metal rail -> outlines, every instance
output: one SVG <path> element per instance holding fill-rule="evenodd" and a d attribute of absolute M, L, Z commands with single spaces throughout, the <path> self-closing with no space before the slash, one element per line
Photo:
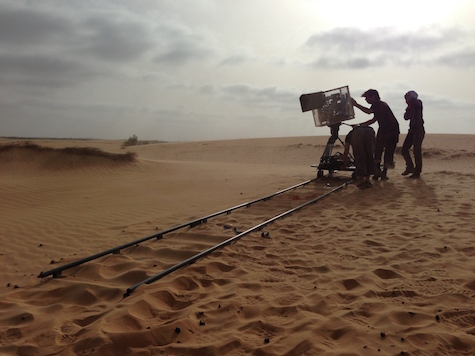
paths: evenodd
<path fill-rule="evenodd" d="M 284 193 L 291 190 L 308 184 L 318 179 L 319 178 L 314 178 L 289 187 L 267 196 L 248 202 L 237 205 L 188 222 L 176 226 L 159 232 L 155 234 L 138 239 L 103 251 L 56 268 L 43 272 L 43 271 L 39 273 L 38 278 L 43 278 L 51 275 L 55 278 L 61 276 L 62 271 L 69 269 L 104 256 L 110 254 L 118 254 L 121 250 L 155 238 L 159 241 L 164 235 L 186 227 L 193 227 L 201 224 L 207 222 L 208 219 L 225 214 L 229 214 L 233 211 L 244 207 L 248 207 L 255 203 L 271 199 L 273 197 Z"/>
<path fill-rule="evenodd" d="M 240 239 L 244 236 L 252 232 L 260 229 L 277 220 L 287 216 L 311 204 L 313 204 L 333 193 L 345 187 L 353 181 L 351 180 L 305 203 L 282 213 L 259 224 L 247 230 L 242 232 L 237 235 L 222 242 L 185 260 L 155 275 L 151 276 L 144 280 L 128 288 L 122 297 L 127 298 L 135 289 L 144 284 L 150 284 L 162 278 L 175 271 L 193 263 L 217 250 L 222 248 Z"/>

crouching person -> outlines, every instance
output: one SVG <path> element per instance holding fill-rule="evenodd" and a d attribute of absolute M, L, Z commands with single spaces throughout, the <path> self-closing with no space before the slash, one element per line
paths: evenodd
<path fill-rule="evenodd" d="M 375 162 L 374 158 L 375 146 L 375 133 L 372 127 L 366 126 L 353 126 L 353 128 L 347 135 L 345 139 L 345 146 L 343 156 L 343 166 L 346 168 L 350 145 L 352 149 L 355 162 L 355 175 L 357 178 L 357 187 L 361 189 L 369 188 L 373 187 L 369 179 L 371 175 L 375 173 Z"/>

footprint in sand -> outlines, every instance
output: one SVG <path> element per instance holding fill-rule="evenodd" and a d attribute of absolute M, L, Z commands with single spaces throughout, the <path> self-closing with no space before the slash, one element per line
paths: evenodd
<path fill-rule="evenodd" d="M 74 342 L 77 334 L 81 329 L 79 326 L 73 323 L 69 322 L 66 322 L 61 328 L 61 333 L 59 343 L 62 344 L 70 344 Z"/>

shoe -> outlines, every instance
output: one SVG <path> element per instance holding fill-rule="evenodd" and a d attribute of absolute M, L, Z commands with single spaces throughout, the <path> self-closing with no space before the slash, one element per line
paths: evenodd
<path fill-rule="evenodd" d="M 371 182 L 368 181 L 363 183 L 366 189 L 367 188 L 372 188 L 373 186 Z"/>
<path fill-rule="evenodd" d="M 415 173 L 410 176 L 409 177 L 409 178 L 414 179 L 418 179 L 420 178 L 420 174 Z"/>
<path fill-rule="evenodd" d="M 382 182 L 384 179 L 384 181 L 389 179 L 387 176 L 387 169 L 385 169 L 382 171 L 381 178 Z"/>
<path fill-rule="evenodd" d="M 405 168 L 407 169 L 400 175 L 406 176 L 414 172 L 414 170 L 409 168 Z"/>
<path fill-rule="evenodd" d="M 362 183 L 357 184 L 357 187 L 360 189 L 365 189 L 367 188 L 366 183 L 362 182 Z"/>
<path fill-rule="evenodd" d="M 374 180 L 378 180 L 381 176 L 381 170 L 377 169 L 375 172 L 375 173 L 372 178 Z"/>

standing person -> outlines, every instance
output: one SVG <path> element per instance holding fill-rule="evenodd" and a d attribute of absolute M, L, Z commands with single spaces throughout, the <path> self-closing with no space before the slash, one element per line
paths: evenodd
<path fill-rule="evenodd" d="M 387 173 L 388 168 L 394 168 L 394 154 L 399 138 L 400 131 L 398 122 L 392 111 L 387 103 L 381 100 L 378 91 L 374 89 L 370 89 L 365 92 L 362 95 L 371 106 L 369 109 L 359 104 L 352 98 L 352 104 L 362 111 L 367 114 L 374 114 L 374 118 L 361 124 L 361 126 L 367 126 L 372 124 L 377 121 L 379 126 L 376 138 L 375 155 L 375 161 L 376 167 L 373 179 L 376 180 L 380 178 L 383 180 L 388 180 Z M 384 150 L 384 163 L 383 170 L 380 169 L 383 152 Z"/>
<path fill-rule="evenodd" d="M 422 101 L 418 99 L 418 94 L 414 91 L 411 90 L 405 94 L 405 98 L 407 106 L 404 116 L 404 120 L 409 120 L 409 131 L 403 144 L 401 153 L 405 160 L 406 164 L 406 168 L 402 175 L 405 176 L 413 173 L 409 178 L 420 178 L 422 167 L 422 144 L 425 134 L 423 115 L 423 106 Z M 412 159 L 409 150 L 413 146 L 415 166 Z"/>
<path fill-rule="evenodd" d="M 374 159 L 375 141 L 375 134 L 373 129 L 369 126 L 353 126 L 353 128 L 347 135 L 345 139 L 345 144 L 342 167 L 346 167 L 349 150 L 350 145 L 351 145 L 355 162 L 355 174 L 358 180 L 357 187 L 361 189 L 371 188 L 372 184 L 369 180 L 370 175 L 374 173 L 375 163 Z"/>

